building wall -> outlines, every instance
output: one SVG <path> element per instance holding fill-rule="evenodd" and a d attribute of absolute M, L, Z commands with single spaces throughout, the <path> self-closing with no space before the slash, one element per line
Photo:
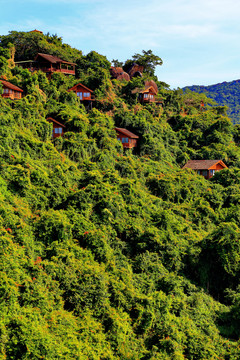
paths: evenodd
<path fill-rule="evenodd" d="M 92 100 L 92 97 L 91 92 L 90 92 L 83 87 L 81 86 L 77 86 L 77 87 L 74 91 L 80 99 L 81 100 Z M 82 95 L 80 95 L 81 93 Z M 82 98 L 80 97 L 82 96 Z"/>
<path fill-rule="evenodd" d="M 119 141 L 121 141 L 122 144 L 124 148 L 132 148 L 137 146 L 137 139 L 132 139 L 126 136 L 127 135 L 119 134 L 118 132 L 117 137 Z"/>
<path fill-rule="evenodd" d="M 5 98 L 9 98 L 13 100 L 16 99 L 21 99 L 22 97 L 22 92 L 14 90 L 4 87 L 3 88 L 3 92 L 2 97 Z"/>
<path fill-rule="evenodd" d="M 209 179 L 213 177 L 217 171 L 223 170 L 224 168 L 221 164 L 217 164 L 213 166 L 212 165 L 211 169 L 205 170 L 198 170 L 197 172 L 198 174 L 203 176 L 207 179 Z"/>

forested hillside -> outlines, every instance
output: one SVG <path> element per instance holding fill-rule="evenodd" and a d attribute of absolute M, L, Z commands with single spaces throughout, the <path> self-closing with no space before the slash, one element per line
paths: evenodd
<path fill-rule="evenodd" d="M 12 32 L 8 35 L 0 36 L 0 76 L 24 90 L 24 98 L 14 101 L 0 96 L 0 283 L 0 359 L 29 360 L 41 359 L 118 360 L 184 360 L 222 359 L 229 360 L 240 360 L 240 283 L 240 127 L 232 123 L 225 113 L 225 107 L 212 105 L 212 100 L 201 94 L 169 90 L 167 85 L 157 80 L 154 74 L 156 63 L 152 53 L 135 54 L 132 60 L 144 63 L 143 77 L 135 77 L 128 81 L 111 79 L 109 59 L 93 51 L 86 55 L 62 42 L 61 38 L 47 34 Z M 55 72 L 49 80 L 42 71 L 33 72 L 15 66 L 14 59 L 31 59 L 41 51 L 76 63 L 77 78 Z M 229 168 L 218 172 L 210 181 L 182 167 L 190 159 L 222 159 Z M 155 79 L 162 105 L 151 104 L 141 105 L 132 90 L 143 87 L 145 82 Z M 74 93 L 66 91 L 79 82 L 93 90 L 95 97 L 93 109 L 87 111 Z M 137 149 L 124 150 L 116 135 L 115 126 L 131 131 L 139 136 Z M 64 136 L 52 140 L 52 125 L 45 120 L 50 116 L 67 126 Z M 35 48 L 27 46 L 32 42 Z"/>
<path fill-rule="evenodd" d="M 182 90 L 186 91 L 188 89 L 195 92 L 199 93 L 203 93 L 214 100 L 220 105 L 228 107 L 227 114 L 235 125 L 240 123 L 240 80 L 235 80 L 230 82 L 225 82 L 208 86 L 195 86 L 197 85 L 186 87 Z"/>

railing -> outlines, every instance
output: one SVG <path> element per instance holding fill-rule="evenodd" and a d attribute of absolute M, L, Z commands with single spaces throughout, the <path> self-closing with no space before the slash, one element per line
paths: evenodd
<path fill-rule="evenodd" d="M 1 95 L 3 98 L 8 98 L 13 100 L 16 99 L 21 99 L 21 95 L 16 94 L 12 93 L 5 93 Z"/>
<path fill-rule="evenodd" d="M 26 63 L 22 64 L 19 63 L 18 66 L 21 66 L 28 69 L 32 72 L 40 70 L 46 73 L 61 72 L 61 73 L 75 75 L 75 69 L 60 68 L 48 67 L 39 66 L 38 64 L 34 64 L 34 65 Z"/>
<path fill-rule="evenodd" d="M 75 70 L 71 69 L 72 70 L 68 69 L 59 69 L 55 71 L 65 73 L 67 74 L 71 74 L 75 75 Z M 54 71 L 56 70 L 52 70 Z"/>

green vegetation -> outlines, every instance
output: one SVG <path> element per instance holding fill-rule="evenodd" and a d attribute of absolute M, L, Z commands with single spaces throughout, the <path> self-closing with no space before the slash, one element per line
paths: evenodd
<path fill-rule="evenodd" d="M 207 86 L 196 86 L 196 85 L 184 88 L 184 92 L 187 89 L 198 93 L 202 93 L 216 101 L 220 105 L 228 107 L 227 114 L 231 119 L 234 124 L 240 124 L 240 80 L 235 80 L 230 82 L 225 82 L 213 85 Z"/>
<path fill-rule="evenodd" d="M 141 105 L 130 91 L 149 78 L 149 73 L 130 82 L 111 80 L 108 60 L 95 52 L 83 56 L 81 52 L 62 45 L 61 38 L 41 34 L 12 32 L 8 35 L 0 37 L 0 71 L 11 82 L 24 89 L 25 97 L 15 102 L 0 97 L 0 273 L 0 359 L 29 360 L 41 359 L 118 360 L 168 360 L 239 359 L 240 347 L 239 305 L 240 293 L 239 277 L 240 273 L 240 167 L 239 128 L 233 125 L 226 115 L 224 107 L 216 106 L 205 95 L 171 90 L 161 82 L 157 82 L 163 106 Z M 40 71 L 35 73 L 16 67 L 9 61 L 11 49 L 19 60 L 24 54 L 25 38 L 36 35 L 36 48 L 48 43 L 45 51 L 77 63 L 77 78 L 55 73 L 50 80 Z M 190 170 L 182 170 L 181 166 L 189 159 L 222 159 L 230 168 L 217 173 L 209 182 Z M 95 107 L 88 113 L 75 95 L 66 91 L 80 81 L 93 90 L 96 98 Z M 116 136 L 114 126 L 125 127 L 140 136 L 137 149 L 124 151 Z M 45 120 L 48 115 L 65 124 L 67 131 L 64 137 L 51 140 L 52 126 Z"/>

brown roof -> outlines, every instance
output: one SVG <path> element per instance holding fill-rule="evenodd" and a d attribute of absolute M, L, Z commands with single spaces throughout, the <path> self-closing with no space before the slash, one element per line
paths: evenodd
<path fill-rule="evenodd" d="M 227 167 L 223 162 L 222 160 L 190 160 L 182 167 L 185 168 L 190 168 L 194 170 L 208 170 L 215 165 L 219 163 L 224 167 L 222 168 L 227 168 Z"/>
<path fill-rule="evenodd" d="M 47 54 L 42 53 L 38 53 L 36 57 L 35 58 L 36 61 L 39 56 L 48 61 L 51 63 L 64 63 L 68 64 L 75 65 L 74 63 L 68 62 L 61 59 L 55 56 Z"/>
<path fill-rule="evenodd" d="M 77 90 L 77 87 L 80 86 L 87 90 L 88 91 L 92 93 L 93 93 L 93 90 L 90 89 L 84 85 L 80 83 L 76 84 L 76 85 L 69 89 L 67 90 L 69 91 L 73 91 Z"/>
<path fill-rule="evenodd" d="M 9 82 L 1 79 L 0 80 L 5 87 L 16 91 L 23 92 L 23 90 L 17 86 L 12 84 L 12 83 Z"/>
<path fill-rule="evenodd" d="M 156 96 L 157 94 L 157 92 L 153 86 L 150 86 L 150 87 L 143 89 L 145 90 L 140 91 L 140 93 L 149 93 L 151 90 Z"/>
<path fill-rule="evenodd" d="M 132 94 L 141 93 L 149 93 L 151 91 L 156 95 L 157 95 L 157 91 L 154 86 L 152 86 L 146 87 L 146 85 L 144 89 L 140 88 L 136 88 L 131 91 Z"/>
<path fill-rule="evenodd" d="M 50 117 L 49 116 L 46 120 L 49 122 L 52 122 L 61 126 L 65 128 L 65 125 L 64 125 L 56 120 Z"/>
<path fill-rule="evenodd" d="M 146 80 L 145 83 L 145 88 L 153 87 L 155 90 L 157 94 L 158 91 L 158 87 L 155 81 L 153 80 Z"/>
<path fill-rule="evenodd" d="M 138 139 L 140 137 L 136 135 L 124 128 L 121 128 L 115 127 L 115 130 L 120 133 L 130 138 Z"/>
<path fill-rule="evenodd" d="M 35 32 L 43 34 L 43 32 L 36 29 L 29 32 Z"/>

